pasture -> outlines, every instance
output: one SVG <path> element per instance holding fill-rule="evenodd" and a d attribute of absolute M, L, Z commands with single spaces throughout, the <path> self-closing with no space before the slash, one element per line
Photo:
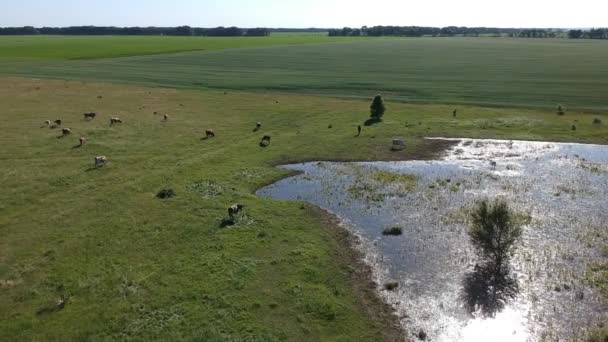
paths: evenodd
<path fill-rule="evenodd" d="M 0 54 L 0 62 L 32 60 L 67 60 L 109 58 L 191 51 L 211 50 L 263 46 L 334 42 L 369 39 L 364 37 L 330 37 L 314 34 L 278 34 L 268 37 L 190 37 L 168 36 L 31 36 L 0 36 L 0 46 L 2 50 Z"/>
<path fill-rule="evenodd" d="M 394 38 L 337 40 L 337 43 L 282 45 L 247 47 L 256 42 L 294 41 L 327 42 L 330 37 L 300 36 L 273 36 L 256 40 L 243 40 L 247 43 L 243 48 L 81 61 L 57 61 L 47 60 L 6 68 L 6 72 L 23 76 L 126 83 L 177 88 L 245 90 L 263 92 L 274 91 L 311 94 L 338 97 L 353 97 L 366 98 L 375 93 L 381 93 L 395 101 L 423 103 L 454 103 L 493 106 L 555 108 L 559 103 L 570 109 L 598 111 L 608 110 L 605 98 L 608 88 L 608 47 L 605 41 L 554 39 L 463 38 Z M 225 37 L 221 42 L 240 42 Z"/>
<path fill-rule="evenodd" d="M 396 340 L 400 335 L 393 318 L 374 293 L 343 232 L 336 229 L 334 220 L 309 204 L 258 198 L 254 191 L 289 174 L 275 165 L 304 160 L 381 160 L 430 159 L 446 147 L 423 137 L 436 136 L 608 143 L 607 115 L 570 108 L 606 108 L 601 98 L 607 84 L 601 70 L 579 62 L 573 71 L 549 58 L 554 51 L 564 51 L 566 58 L 591 60 L 606 48 L 593 42 L 546 41 L 541 47 L 528 42 L 457 39 L 453 41 L 393 39 L 285 46 L 263 46 L 200 52 L 85 60 L 52 60 L 111 56 L 107 46 L 92 54 L 52 48 L 35 54 L 33 47 L 11 55 L 2 48 L 0 57 L 21 62 L 0 67 L 0 121 L 2 125 L 0 160 L 0 311 L 0 340 L 243 340 L 262 341 L 337 340 Z M 365 128 L 358 138 L 355 128 L 368 118 L 370 96 L 384 89 L 388 107 L 383 123 Z M 493 64 L 492 57 L 510 53 L 501 63 L 513 60 L 523 45 L 532 58 L 507 65 L 512 69 L 475 69 L 473 64 Z M 225 225 L 228 205 L 243 203 L 246 209 L 234 226 Z M 73 134 L 60 139 L 61 130 L 44 126 L 44 120 L 62 119 Z M 404 136 L 409 147 L 403 152 L 390 152 L 391 138 Z M 492 107 L 459 104 L 457 118 L 451 116 L 455 105 L 442 102 L 489 103 Z M 107 166 L 93 169 L 93 157 L 107 155 Z M 165 200 L 155 197 L 162 189 L 173 189 L 176 196 Z M 168 51 L 156 42 L 140 54 Z M 557 99 L 569 109 L 559 117 L 553 107 Z M 264 149 L 258 145 L 262 136 L 272 135 L 272 143 Z M 451 51 L 455 58 L 444 63 L 437 51 Z M 120 117 L 124 124 L 109 126 L 109 117 Z M 98 112 L 96 119 L 83 120 L 84 112 Z M 213 129 L 217 137 L 203 140 L 207 129 Z M 565 44 L 580 44 L 581 49 L 564 49 Z M 88 138 L 83 147 L 77 147 L 80 135 Z M 263 123 L 261 130 L 253 133 L 257 120 Z M 137 53 L 125 44 L 124 54 Z M 503 105 L 524 105 L 529 108 L 499 107 Z M 21 61 L 26 54 L 37 61 Z M 571 78 L 570 87 L 561 84 Z M 592 124 L 599 117 L 603 124 Z"/>

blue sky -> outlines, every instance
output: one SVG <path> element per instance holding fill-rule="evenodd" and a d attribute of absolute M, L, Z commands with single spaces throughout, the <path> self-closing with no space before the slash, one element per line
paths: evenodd
<path fill-rule="evenodd" d="M 0 26 L 59 26 L 82 25 L 140 26 L 172 26 L 185 25 L 205 27 L 220 26 L 263 27 L 333 27 L 373 25 L 468 26 L 530 27 L 608 27 L 608 0 L 567 1 L 563 0 L 505 0 L 498 1 L 484 0 L 423 0 L 412 1 L 396 0 L 220 0 L 0 0 Z"/>

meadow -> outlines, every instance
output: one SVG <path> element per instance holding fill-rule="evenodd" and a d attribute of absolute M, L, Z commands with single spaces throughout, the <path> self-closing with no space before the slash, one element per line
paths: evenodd
<path fill-rule="evenodd" d="M 409 47 L 410 40 L 401 40 L 391 49 L 385 40 L 374 40 L 364 49 L 361 42 L 266 47 L 81 61 L 52 61 L 45 57 L 36 62 L 24 62 L 18 71 L 3 67 L 0 82 L 1 123 L 0 178 L 3 188 L 0 199 L 0 340 L 198 340 L 203 341 L 398 340 L 401 334 L 391 314 L 380 303 L 349 245 L 349 240 L 332 219 L 311 204 L 262 199 L 254 195 L 255 190 L 289 174 L 274 165 L 303 160 L 383 160 L 428 159 L 437 156 L 445 146 L 422 138 L 429 136 L 496 138 L 608 143 L 607 115 L 569 109 L 562 117 L 552 108 L 507 108 L 458 105 L 458 117 L 452 117 L 453 104 L 416 104 L 388 96 L 384 123 L 364 128 L 361 137 L 355 137 L 356 127 L 369 117 L 369 98 L 379 89 L 359 85 L 353 98 L 314 95 L 345 95 L 351 91 L 314 91 L 314 87 L 291 91 L 266 85 L 287 78 L 295 82 L 328 82 L 331 77 L 311 66 L 326 65 L 340 84 L 356 77 L 348 67 L 340 68 L 338 51 L 351 56 L 359 50 L 362 61 L 348 61 L 362 68 L 377 61 L 373 50 L 384 46 L 384 53 Z M 601 103 L 594 95 L 606 85 L 600 69 L 593 79 L 585 78 L 588 66 L 579 62 L 579 72 L 560 76 L 580 75 L 578 87 L 595 84 L 598 88 L 587 96 L 585 103 Z M 234 226 L 225 226 L 226 208 L 235 203 L 245 204 L 245 213 Z M 60 117 L 74 134 L 60 139 L 61 133 L 42 124 Z M 409 147 L 403 152 L 390 152 L 390 141 L 395 136 L 405 137 Z M 93 157 L 105 154 L 110 161 L 104 168 L 93 169 Z M 160 200 L 156 192 L 169 188 L 176 192 L 175 198 Z M 261 135 L 272 135 L 272 144 L 264 149 L 258 145 Z M 254 76 L 245 77 L 244 69 L 232 73 L 239 60 Z M 109 116 L 121 117 L 125 124 L 109 127 Z M 214 139 L 200 140 L 209 127 L 218 135 Z M 98 112 L 96 120 L 84 121 L 82 112 Z M 359 77 L 370 78 L 374 67 L 366 67 Z M 89 140 L 82 148 L 75 147 L 81 135 Z M 252 132 L 257 121 L 264 123 L 260 132 Z M 289 63 L 282 53 L 300 61 Z M 602 50 L 591 43 L 588 51 Z M 169 114 L 169 120 L 162 123 L 162 114 Z M 72 52 L 55 52 L 64 58 Z M 204 85 L 187 84 L 194 79 Z M 287 64 L 276 67 L 277 59 Z M 597 117 L 604 123 L 592 124 Z"/>
<path fill-rule="evenodd" d="M 175 88 L 222 89 L 318 94 L 326 96 L 366 98 L 375 93 L 381 93 L 394 101 L 425 103 L 451 103 L 493 106 L 555 108 L 558 103 L 569 109 L 599 111 L 608 110 L 605 98 L 608 88 L 608 47 L 605 41 L 554 39 L 467 38 L 406 38 L 354 39 L 325 44 L 330 37 L 310 36 L 275 36 L 246 42 L 304 41 L 320 43 L 312 44 L 262 46 L 109 59 L 74 61 L 58 61 L 46 60 L 2 69 L 15 75 L 140 84 Z"/>
<path fill-rule="evenodd" d="M 2 50 L 0 54 L 0 62 L 32 60 L 65 60 L 110 58 L 191 51 L 210 50 L 263 46 L 334 42 L 367 39 L 359 37 L 329 37 L 320 35 L 302 34 L 276 34 L 269 37 L 190 37 L 168 36 L 27 36 L 0 36 L 0 46 Z"/>

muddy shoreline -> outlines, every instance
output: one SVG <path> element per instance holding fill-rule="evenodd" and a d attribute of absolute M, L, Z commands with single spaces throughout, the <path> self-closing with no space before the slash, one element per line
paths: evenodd
<path fill-rule="evenodd" d="M 517 334 L 517 340 L 524 341 L 531 337 L 551 336 L 580 339 L 589 323 L 605 317 L 597 292 L 585 284 L 583 270 L 587 263 L 599 258 L 598 252 L 585 245 L 584 237 L 600 227 L 607 217 L 599 204 L 606 191 L 608 152 L 601 145 L 545 143 L 541 142 L 462 138 L 448 141 L 459 145 L 441 153 L 412 161 L 404 153 L 402 161 L 350 163 L 314 162 L 282 166 L 300 175 L 290 180 L 283 180 L 257 192 L 261 197 L 307 202 L 301 209 L 313 208 L 309 213 L 318 217 L 338 244 L 334 245 L 339 266 L 346 265 L 351 271 L 352 287 L 367 316 L 388 332 L 383 340 L 423 340 L 431 336 L 443 341 L 470 340 L 500 331 L 503 336 Z M 518 252 L 513 255 L 512 274 L 519 283 L 505 309 L 486 316 L 461 305 L 466 288 L 464 281 L 475 263 L 474 254 L 467 243 L 465 222 L 461 210 L 486 194 L 508 197 L 517 209 L 530 218 Z M 414 174 L 417 180 L 414 190 L 404 190 L 400 180 L 379 184 L 376 175 L 383 170 L 400 174 Z M 390 225 L 405 227 L 408 239 L 386 239 L 379 233 Z M 381 285 L 390 280 L 405 285 L 394 291 L 384 291 Z M 353 275 L 353 267 L 361 271 Z M 389 203 L 380 198 L 390 198 Z M 428 139 L 432 143 L 441 140 Z"/>
<path fill-rule="evenodd" d="M 351 281 L 351 287 L 359 302 L 360 307 L 374 324 L 380 327 L 383 332 L 382 341 L 407 341 L 414 340 L 409 336 L 407 328 L 403 325 L 395 307 L 383 298 L 379 290 L 379 285 L 376 281 L 372 265 L 366 262 L 364 251 L 360 248 L 361 241 L 359 237 L 344 227 L 340 218 L 336 215 L 314 204 L 306 203 L 306 208 L 310 214 L 316 216 L 334 241 L 337 247 L 334 251 L 340 263 L 348 269 Z M 272 163 L 275 168 L 281 165 L 304 163 L 313 161 L 328 162 L 351 162 L 429 160 L 438 158 L 450 148 L 458 144 L 458 140 L 425 139 L 424 148 L 404 153 L 395 152 L 395 158 L 385 159 L 320 159 L 282 160 Z M 261 185 L 254 191 L 254 195 L 260 189 L 284 179 L 296 176 L 304 172 L 291 170 L 285 175 Z"/>

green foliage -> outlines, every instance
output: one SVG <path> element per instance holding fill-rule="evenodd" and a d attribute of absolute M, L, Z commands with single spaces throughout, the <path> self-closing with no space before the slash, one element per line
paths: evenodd
<path fill-rule="evenodd" d="M 497 265 L 501 265 L 509 257 L 509 253 L 514 246 L 514 244 L 520 237 L 522 233 L 521 227 L 517 223 L 514 212 L 509 207 L 507 203 L 503 200 L 498 199 L 491 203 L 487 200 L 481 200 L 471 214 L 471 226 L 468 232 L 471 241 L 483 258 Z"/>
<path fill-rule="evenodd" d="M 397 226 L 392 226 L 394 227 L 389 227 L 384 229 L 382 233 L 384 234 L 382 235 L 402 235 L 402 228 Z"/>
<path fill-rule="evenodd" d="M 386 109 L 381 95 L 376 95 L 373 100 L 371 105 L 370 106 L 370 116 L 375 119 L 380 120 L 384 114 Z"/>

